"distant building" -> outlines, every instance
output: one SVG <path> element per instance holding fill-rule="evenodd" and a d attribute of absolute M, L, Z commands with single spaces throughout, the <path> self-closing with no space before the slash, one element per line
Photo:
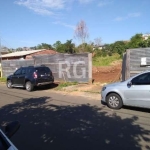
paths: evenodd
<path fill-rule="evenodd" d="M 2 55 L 2 60 L 7 60 L 22 59 L 33 59 L 32 55 L 33 56 L 37 55 L 50 54 L 54 54 L 59 53 L 53 50 L 40 49 L 42 50 L 37 50 L 23 51 L 19 51 L 7 54 Z"/>
<path fill-rule="evenodd" d="M 8 48 L 4 47 L 1 47 L 0 52 L 3 56 L 3 54 L 8 54 L 9 52 Z"/>
<path fill-rule="evenodd" d="M 94 45 L 93 50 L 97 49 L 101 50 L 105 48 L 105 45 L 101 45 L 99 46 L 95 46 Z"/>
<path fill-rule="evenodd" d="M 146 39 L 147 41 L 148 37 L 150 37 L 150 34 L 149 33 L 147 34 L 143 34 L 142 36 L 145 41 Z"/>
<path fill-rule="evenodd" d="M 130 42 L 130 40 L 123 40 L 123 41 L 125 44 Z"/>

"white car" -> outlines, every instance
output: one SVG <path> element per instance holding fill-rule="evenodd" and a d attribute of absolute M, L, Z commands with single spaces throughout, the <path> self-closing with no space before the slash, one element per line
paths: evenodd
<path fill-rule="evenodd" d="M 107 103 L 108 107 L 112 108 L 113 109 L 119 109 L 124 105 L 139 107 L 146 108 L 150 108 L 150 71 L 146 71 L 136 75 L 130 78 L 125 81 L 111 84 L 106 85 L 102 88 L 101 95 L 101 99 L 102 103 Z"/>

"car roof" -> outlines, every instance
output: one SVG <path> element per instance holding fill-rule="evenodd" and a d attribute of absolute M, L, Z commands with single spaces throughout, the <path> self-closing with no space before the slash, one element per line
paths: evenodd
<path fill-rule="evenodd" d="M 145 73 L 150 73 L 150 70 L 145 70 L 147 71 L 143 71 L 139 73 L 134 75 L 135 76 L 132 76 L 126 80 L 126 81 L 136 77 Z"/>
<path fill-rule="evenodd" d="M 34 66 L 34 68 L 43 68 L 41 67 L 49 68 L 46 66 Z"/>
<path fill-rule="evenodd" d="M 44 67 L 49 68 L 46 66 L 43 65 L 39 66 L 30 66 L 20 67 L 23 68 L 39 68 Z"/>
<path fill-rule="evenodd" d="M 137 74 L 138 75 L 146 73 L 149 73 L 150 71 L 150 70 L 147 70 L 143 71 Z"/>

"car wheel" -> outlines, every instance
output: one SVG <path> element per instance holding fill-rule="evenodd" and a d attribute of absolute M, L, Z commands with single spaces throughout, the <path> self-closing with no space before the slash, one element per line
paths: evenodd
<path fill-rule="evenodd" d="M 7 80 L 7 86 L 8 88 L 12 88 L 12 84 L 11 80 Z"/>
<path fill-rule="evenodd" d="M 29 90 L 29 92 L 33 90 L 33 84 L 29 81 L 27 82 L 26 83 L 25 87 L 28 92 Z"/>
<path fill-rule="evenodd" d="M 108 95 L 106 99 L 106 100 L 108 107 L 109 107 L 113 109 L 120 109 L 123 105 L 122 99 L 121 98 L 118 94 L 114 93 L 112 93 Z"/>

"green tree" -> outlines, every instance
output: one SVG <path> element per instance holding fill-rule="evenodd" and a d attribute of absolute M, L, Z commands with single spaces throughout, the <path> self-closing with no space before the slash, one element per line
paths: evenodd
<path fill-rule="evenodd" d="M 75 53 L 75 44 L 71 42 L 73 41 L 71 40 L 67 40 L 65 44 L 64 42 L 65 48 L 65 52 L 68 53 L 72 53 L 70 54 Z"/>
<path fill-rule="evenodd" d="M 19 47 L 15 50 L 18 51 L 22 51 L 24 49 L 20 47 Z"/>
<path fill-rule="evenodd" d="M 135 34 L 137 35 L 132 36 L 129 43 L 129 48 L 136 48 L 143 47 L 141 46 L 145 43 L 143 43 L 143 39 L 142 34 Z"/>
<path fill-rule="evenodd" d="M 77 48 L 79 53 L 80 52 L 91 52 L 89 53 L 93 52 L 93 45 L 86 43 L 82 43 L 84 44 L 80 44 Z"/>
<path fill-rule="evenodd" d="M 30 47 L 31 50 L 36 50 L 37 47 L 35 45 L 34 47 Z"/>
<path fill-rule="evenodd" d="M 54 49 L 56 49 L 56 50 L 61 46 L 61 42 L 60 41 L 56 41 L 53 45 Z"/>
<path fill-rule="evenodd" d="M 66 51 L 66 46 L 59 41 L 56 41 L 53 45 L 54 49 L 58 52 L 61 53 L 65 53 Z"/>
<path fill-rule="evenodd" d="M 147 37 L 149 38 L 145 40 L 143 39 L 144 40 L 140 43 L 140 47 L 145 48 L 146 47 L 150 47 L 150 37 Z"/>
<path fill-rule="evenodd" d="M 119 53 L 117 54 L 122 55 L 125 51 L 127 47 L 126 48 L 126 43 L 123 41 L 119 41 L 115 42 L 112 46 L 112 53 Z"/>
<path fill-rule="evenodd" d="M 147 45 L 147 47 L 150 47 L 150 37 L 148 37 L 147 41 L 146 39 Z"/>
<path fill-rule="evenodd" d="M 37 49 L 53 49 L 53 48 L 50 44 L 43 43 L 39 44 L 36 48 Z"/>

